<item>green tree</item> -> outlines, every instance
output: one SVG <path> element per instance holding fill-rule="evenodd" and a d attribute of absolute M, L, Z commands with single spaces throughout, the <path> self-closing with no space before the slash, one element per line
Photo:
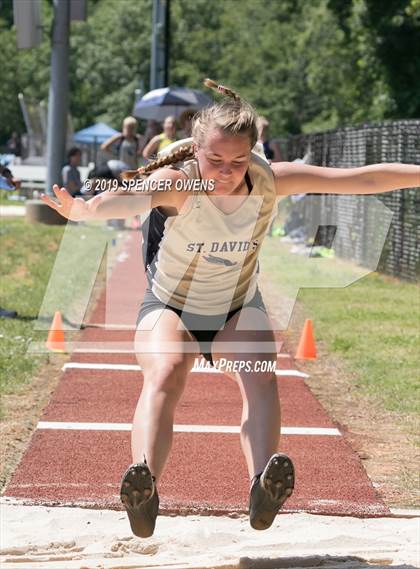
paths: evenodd
<path fill-rule="evenodd" d="M 1 17 L 5 13 L 0 11 L 0 65 L 2 86 L 1 91 L 0 120 L 0 142 L 4 144 L 12 131 L 17 130 L 22 133 L 25 129 L 23 119 L 18 100 L 18 95 L 21 91 L 29 99 L 48 100 L 50 53 L 49 31 L 51 24 L 51 9 L 49 3 L 45 0 L 42 5 L 43 21 L 43 36 L 42 43 L 35 49 L 18 50 L 15 30 L 7 17 Z"/>
<path fill-rule="evenodd" d="M 170 83 L 202 89 L 202 79 L 208 76 L 237 90 L 271 121 L 272 134 L 311 132 L 375 120 L 418 117 L 420 113 L 419 83 L 420 71 L 420 0 L 313 0 L 171 0 Z M 70 107 L 76 130 L 102 119 L 119 130 L 123 117 L 132 112 L 135 90 L 142 80 L 148 89 L 150 63 L 152 0 L 88 0 L 88 18 L 86 22 L 73 22 L 71 26 L 70 59 Z M 0 142 L 4 141 L 11 131 L 24 128 L 17 97 L 21 90 L 26 97 L 47 101 L 50 71 L 51 1 L 43 0 L 44 39 L 40 47 L 30 50 L 17 50 L 15 32 L 11 24 L 11 0 L 3 0 L 0 9 L 0 66 L 2 78 L 2 104 L 0 108 Z"/>
<path fill-rule="evenodd" d="M 150 70 L 150 48 L 152 5 L 151 0 L 118 0 L 102 0 L 92 7 L 87 21 L 73 25 L 71 37 L 71 108 L 76 128 L 81 128 L 96 120 L 103 120 L 115 128 L 120 130 L 122 118 L 132 113 L 135 89 L 139 87 L 140 80 L 148 81 Z"/>
<path fill-rule="evenodd" d="M 367 115 L 375 119 L 412 118 L 420 116 L 420 98 L 418 94 L 420 86 L 420 0 L 389 0 L 385 2 L 378 0 L 329 0 L 329 6 L 338 16 L 339 23 L 355 50 L 349 56 L 353 55 L 354 71 L 352 77 L 357 87 L 356 96 L 353 102 L 354 109 L 352 116 L 356 122 Z"/>

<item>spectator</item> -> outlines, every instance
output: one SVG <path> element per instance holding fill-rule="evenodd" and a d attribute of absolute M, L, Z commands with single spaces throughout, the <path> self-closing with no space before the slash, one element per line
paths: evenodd
<path fill-rule="evenodd" d="M 17 132 L 13 131 L 11 137 L 7 143 L 7 151 L 9 154 L 13 154 L 16 156 L 20 157 L 21 155 L 21 143 L 20 138 Z"/>
<path fill-rule="evenodd" d="M 0 165 L 0 177 L 1 189 L 4 189 L 12 191 L 15 190 L 19 190 L 21 186 L 21 181 L 14 177 L 10 169 L 4 166 Z"/>
<path fill-rule="evenodd" d="M 263 145 L 264 151 L 266 158 L 270 161 L 278 162 L 282 161 L 280 150 L 277 144 L 270 140 L 268 136 L 268 131 L 269 123 L 267 119 L 263 116 L 259 116 L 257 121 L 258 137 L 258 141 Z"/>
<path fill-rule="evenodd" d="M 197 110 L 190 108 L 192 109 L 187 109 L 179 116 L 179 121 L 181 128 L 179 132 L 178 139 L 182 139 L 191 137 L 192 129 L 192 123 L 194 115 L 197 113 Z"/>
<path fill-rule="evenodd" d="M 155 120 L 151 119 L 146 122 L 148 123 L 147 124 L 146 129 L 144 135 L 144 146 L 155 136 L 161 133 L 162 132 L 162 128 L 159 122 Z"/>
<path fill-rule="evenodd" d="M 13 177 L 12 173 L 9 169 L 4 166 L 0 165 L 0 189 L 3 189 L 12 191 L 20 187 L 20 181 Z M 0 307 L 0 318 L 17 318 L 17 312 L 8 310 Z"/>
<path fill-rule="evenodd" d="M 63 167 L 62 172 L 63 185 L 69 192 L 73 196 L 78 195 L 82 195 L 80 191 L 83 185 L 81 179 L 80 172 L 78 168 L 81 162 L 81 151 L 78 147 L 74 147 L 69 150 L 68 155 L 68 164 Z"/>
<path fill-rule="evenodd" d="M 117 188 L 122 182 L 121 173 L 129 169 L 129 166 L 125 163 L 119 160 L 109 160 L 108 162 L 89 171 L 88 176 L 89 184 L 85 184 L 81 191 L 82 195 L 97 195 L 112 188 Z M 108 227 L 116 229 L 125 229 L 125 223 L 124 219 L 108 219 L 107 222 Z"/>
<path fill-rule="evenodd" d="M 88 176 L 89 184 L 85 184 L 80 191 L 84 195 L 96 195 L 103 192 L 106 188 L 106 184 L 100 184 L 100 180 L 117 180 L 120 185 L 122 179 L 120 174 L 124 171 L 129 170 L 129 166 L 125 162 L 118 160 L 109 160 L 103 165 L 96 167 L 89 171 Z M 117 187 L 116 183 L 114 187 Z"/>
<path fill-rule="evenodd" d="M 176 133 L 176 122 L 174 116 L 169 116 L 164 120 L 163 127 L 163 132 L 153 137 L 148 143 L 145 147 L 143 151 L 143 158 L 148 159 L 157 154 L 161 150 L 170 144 L 177 140 Z"/>
<path fill-rule="evenodd" d="M 108 151 L 113 145 L 116 152 L 118 159 L 128 165 L 130 169 L 137 169 L 138 167 L 139 158 L 141 155 L 144 144 L 143 137 L 136 132 L 137 128 L 137 120 L 133 117 L 129 116 L 124 119 L 123 124 L 122 132 L 115 135 L 110 138 L 101 145 L 101 150 Z"/>

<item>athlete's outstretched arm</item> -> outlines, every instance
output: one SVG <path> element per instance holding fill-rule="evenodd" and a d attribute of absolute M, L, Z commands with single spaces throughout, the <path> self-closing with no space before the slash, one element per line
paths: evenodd
<path fill-rule="evenodd" d="M 390 163 L 382 163 L 353 168 L 338 168 L 322 167 L 292 162 L 278 162 L 270 164 L 274 175 L 278 195 L 286 195 L 306 193 L 361 194 L 372 194 L 413 187 L 420 187 L 420 166 L 412 164 Z"/>
<path fill-rule="evenodd" d="M 169 184 L 165 186 L 165 191 L 151 190 L 142 190 L 140 184 L 136 187 L 131 186 L 127 189 L 123 187 L 108 190 L 86 201 L 82 198 L 73 198 L 65 188 L 60 188 L 56 185 L 52 187 L 58 202 L 43 193 L 40 198 L 64 217 L 72 221 L 118 219 L 125 219 L 145 212 L 155 207 L 167 205 L 176 207 L 175 200 L 178 193 L 173 188 L 177 179 L 185 177 L 184 175 L 172 169 L 162 168 L 147 177 L 147 182 L 151 185 L 152 180 L 161 180 L 165 182 L 169 179 Z"/>

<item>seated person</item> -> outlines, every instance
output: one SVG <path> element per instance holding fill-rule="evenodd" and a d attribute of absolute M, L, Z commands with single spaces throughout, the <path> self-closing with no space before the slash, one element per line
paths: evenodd
<path fill-rule="evenodd" d="M 63 186 L 67 189 L 69 193 L 73 196 L 81 195 L 80 191 L 83 185 L 78 167 L 81 162 L 81 153 L 80 148 L 74 147 L 69 150 L 68 155 L 68 164 L 64 166 L 62 170 L 62 174 Z"/>
<path fill-rule="evenodd" d="M 11 191 L 20 189 L 21 185 L 21 181 L 14 177 L 10 169 L 5 166 L 0 165 L 0 189 L 5 189 L 3 190 Z"/>

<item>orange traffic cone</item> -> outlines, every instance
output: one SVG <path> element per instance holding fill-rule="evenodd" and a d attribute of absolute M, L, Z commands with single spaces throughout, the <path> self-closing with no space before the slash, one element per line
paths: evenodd
<path fill-rule="evenodd" d="M 316 347 L 313 335 L 312 320 L 308 319 L 305 322 L 304 326 L 298 347 L 295 357 L 297 359 L 317 359 L 316 351 Z"/>
<path fill-rule="evenodd" d="M 62 320 L 60 311 L 56 311 L 53 320 L 48 336 L 46 343 L 46 347 L 51 350 L 57 352 L 64 352 L 65 350 L 64 333 L 62 325 Z"/>

